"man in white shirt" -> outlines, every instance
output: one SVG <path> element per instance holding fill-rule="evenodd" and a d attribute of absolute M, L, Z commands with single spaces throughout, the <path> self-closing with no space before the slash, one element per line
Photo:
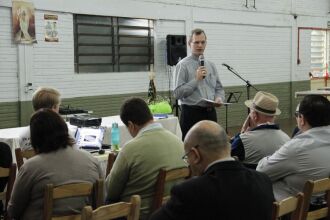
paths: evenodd
<path fill-rule="evenodd" d="M 329 177 L 330 173 L 330 165 L 329 161 L 330 155 L 330 103 L 328 99 L 319 95 L 309 95 L 304 97 L 299 106 L 299 110 L 296 113 L 296 120 L 301 133 L 282 146 L 280 149 L 270 156 L 262 159 L 257 166 L 257 171 L 265 173 L 270 177 L 273 183 L 274 194 L 276 199 L 278 201 L 290 196 L 294 195 L 303 190 L 304 183 L 308 180 L 315 180 Z"/>
<path fill-rule="evenodd" d="M 48 87 L 39 87 L 34 93 L 32 99 L 32 103 L 34 111 L 36 111 L 43 108 L 47 108 L 52 110 L 57 113 L 59 113 L 59 107 L 61 103 L 60 95 L 59 91 L 54 88 Z M 19 133 L 20 141 L 20 148 L 22 148 L 22 150 L 32 149 L 32 147 L 30 141 L 30 128 L 28 125 L 20 135 Z"/>

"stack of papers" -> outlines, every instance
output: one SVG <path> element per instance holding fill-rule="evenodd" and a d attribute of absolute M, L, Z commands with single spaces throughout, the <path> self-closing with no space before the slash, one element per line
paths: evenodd
<path fill-rule="evenodd" d="M 219 103 L 217 103 L 213 100 L 203 98 L 197 102 L 196 105 L 200 106 L 211 107 L 218 107 L 219 105 Z M 223 105 L 228 105 L 232 103 L 229 103 L 221 102 L 220 104 Z"/>

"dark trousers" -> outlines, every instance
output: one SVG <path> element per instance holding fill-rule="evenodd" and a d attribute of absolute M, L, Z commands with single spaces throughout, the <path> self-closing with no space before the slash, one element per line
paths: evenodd
<path fill-rule="evenodd" d="M 216 111 L 214 107 L 204 107 L 196 106 L 182 105 L 181 107 L 180 124 L 182 132 L 182 139 L 183 141 L 185 137 L 190 128 L 195 124 L 200 121 L 205 120 L 209 120 L 217 122 L 217 116 Z"/>

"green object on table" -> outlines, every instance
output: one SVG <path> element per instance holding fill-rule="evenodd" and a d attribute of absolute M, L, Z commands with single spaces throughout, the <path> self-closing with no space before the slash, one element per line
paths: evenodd
<path fill-rule="evenodd" d="M 148 105 L 150 110 L 152 114 L 170 114 L 172 113 L 172 109 L 170 105 L 167 101 L 162 101 L 154 104 L 150 104 Z"/>

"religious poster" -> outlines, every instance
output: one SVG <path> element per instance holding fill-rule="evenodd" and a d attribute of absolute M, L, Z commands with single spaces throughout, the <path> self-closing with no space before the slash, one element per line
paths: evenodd
<path fill-rule="evenodd" d="M 35 14 L 34 7 L 33 3 L 29 2 L 19 1 L 13 1 L 12 6 L 13 34 L 14 40 L 16 43 L 20 43 L 29 44 L 36 43 L 35 32 Z"/>
<path fill-rule="evenodd" d="M 56 15 L 50 15 L 46 14 L 44 15 L 45 25 L 45 41 L 48 42 L 57 42 L 59 41 L 58 36 L 57 26 L 58 16 Z"/>

